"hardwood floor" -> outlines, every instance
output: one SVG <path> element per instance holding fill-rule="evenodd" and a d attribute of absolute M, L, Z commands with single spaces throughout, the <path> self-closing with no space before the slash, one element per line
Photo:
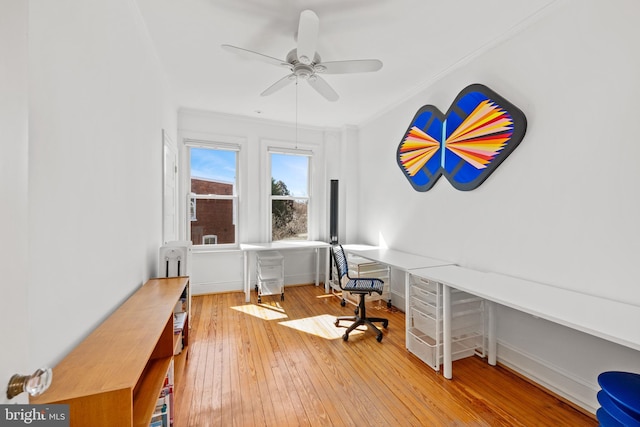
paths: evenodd
<path fill-rule="evenodd" d="M 335 316 L 352 316 L 354 305 L 341 306 L 338 297 L 324 294 L 323 288 L 310 285 L 286 287 L 284 302 L 277 296 L 265 296 L 259 306 L 254 292 L 251 303 L 244 303 L 244 293 L 229 293 L 193 297 L 189 355 L 177 389 L 175 426 L 544 426 L 597 426 L 597 421 L 501 367 L 490 367 L 483 358 L 473 357 L 454 362 L 454 379 L 449 382 L 405 349 L 405 313 L 372 304 L 367 314 L 389 318 L 389 327 L 379 344 L 372 332 L 352 333 L 347 343 L 340 339 L 345 327 L 334 327 Z"/>

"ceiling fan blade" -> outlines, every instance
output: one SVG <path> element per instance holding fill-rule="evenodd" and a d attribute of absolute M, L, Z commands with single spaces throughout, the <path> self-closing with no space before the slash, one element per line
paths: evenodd
<path fill-rule="evenodd" d="M 320 72 L 324 74 L 338 74 L 353 73 L 372 72 L 377 71 L 382 68 L 383 64 L 380 60 L 374 59 L 366 59 L 362 60 L 351 60 L 337 61 L 323 62 L 316 67 L 316 72 Z"/>
<path fill-rule="evenodd" d="M 294 74 L 290 74 L 280 79 L 260 94 L 262 96 L 266 96 L 270 95 L 283 88 L 295 80 L 295 76 Z"/>
<path fill-rule="evenodd" d="M 265 62 L 278 66 L 283 66 L 290 67 L 290 65 L 285 61 L 246 49 L 226 44 L 222 44 L 221 47 L 225 50 L 232 53 L 239 55 L 247 59 L 259 60 Z"/>
<path fill-rule="evenodd" d="M 300 13 L 297 41 L 297 55 L 300 62 L 308 65 L 313 61 L 316 51 L 319 28 L 319 18 L 312 10 L 306 10 Z"/>
<path fill-rule="evenodd" d="M 336 101 L 339 99 L 339 95 L 335 91 L 324 79 L 317 75 L 313 75 L 307 80 L 310 85 L 319 93 L 329 101 Z"/>

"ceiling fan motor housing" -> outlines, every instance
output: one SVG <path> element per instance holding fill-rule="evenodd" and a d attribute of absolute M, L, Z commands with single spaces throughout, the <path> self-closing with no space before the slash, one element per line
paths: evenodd
<path fill-rule="evenodd" d="M 293 74 L 297 77 L 301 79 L 308 79 L 314 75 L 318 71 L 322 71 L 323 67 L 318 65 L 321 61 L 320 56 L 316 53 L 312 62 L 308 64 L 305 64 L 300 61 L 297 55 L 297 49 L 293 49 L 287 54 L 286 61 L 291 65 Z"/>

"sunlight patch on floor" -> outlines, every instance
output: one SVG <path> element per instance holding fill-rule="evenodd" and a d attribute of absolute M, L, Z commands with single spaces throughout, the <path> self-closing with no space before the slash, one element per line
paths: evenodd
<path fill-rule="evenodd" d="M 253 316 L 265 320 L 273 320 L 284 319 L 288 317 L 279 302 L 272 302 L 274 303 L 254 304 L 245 304 L 245 305 L 230 307 L 233 309 Z"/>
<path fill-rule="evenodd" d="M 316 296 L 317 299 L 323 299 L 335 297 L 340 297 L 341 295 L 341 293 L 330 293 L 328 294 L 324 294 Z"/>
<path fill-rule="evenodd" d="M 336 317 L 327 314 L 317 316 L 280 322 L 279 324 L 326 339 L 341 339 L 346 329 L 350 324 L 349 321 L 343 321 L 340 323 L 340 327 L 336 327 L 335 324 Z M 351 336 L 362 333 L 365 331 L 355 330 L 349 334 Z"/>

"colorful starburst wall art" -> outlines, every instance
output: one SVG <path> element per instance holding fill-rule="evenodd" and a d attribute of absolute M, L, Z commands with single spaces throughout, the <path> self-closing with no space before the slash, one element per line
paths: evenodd
<path fill-rule="evenodd" d="M 455 189 L 466 191 L 473 190 L 482 184 L 488 177 L 514 150 L 522 140 L 525 134 L 527 125 L 526 118 L 522 111 L 483 84 L 473 84 L 461 91 L 445 115 L 433 105 L 426 105 L 419 109 L 410 124 L 397 150 L 397 163 L 415 190 L 425 192 L 432 188 L 439 178 L 443 174 Z"/>

